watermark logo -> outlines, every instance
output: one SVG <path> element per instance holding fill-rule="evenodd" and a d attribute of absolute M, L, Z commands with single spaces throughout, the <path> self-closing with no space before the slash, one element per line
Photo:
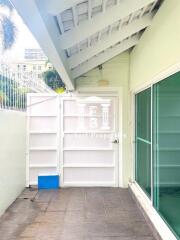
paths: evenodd
<path fill-rule="evenodd" d="M 78 124 L 78 129 L 85 130 L 110 130 L 111 126 L 110 121 L 110 110 L 112 106 L 112 104 L 111 99 L 104 99 L 95 97 L 91 97 L 89 98 L 81 99 L 78 103 L 78 117 L 79 115 Z"/>

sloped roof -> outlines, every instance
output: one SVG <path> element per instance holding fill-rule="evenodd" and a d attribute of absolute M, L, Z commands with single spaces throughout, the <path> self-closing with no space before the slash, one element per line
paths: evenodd
<path fill-rule="evenodd" d="M 35 2 L 48 31 L 52 38 L 54 44 L 71 79 L 75 79 L 90 70 L 105 62 L 115 56 L 137 45 L 144 30 L 150 25 L 153 18 L 160 5 L 161 1 L 159 0 L 30 0 Z M 16 3 L 21 0 L 11 0 Z"/>
<path fill-rule="evenodd" d="M 47 1 L 47 5 L 46 7 L 47 13 L 52 14 L 55 18 L 60 36 L 59 43 L 61 47 L 65 52 L 67 60 L 73 76 L 75 78 L 120 53 L 137 44 L 144 29 L 149 26 L 156 11 L 156 6 L 158 5 L 158 1 L 153 1 L 145 0 L 141 1 L 131 0 L 77 0 L 72 1 L 64 0 L 62 1 L 53 0 Z"/>

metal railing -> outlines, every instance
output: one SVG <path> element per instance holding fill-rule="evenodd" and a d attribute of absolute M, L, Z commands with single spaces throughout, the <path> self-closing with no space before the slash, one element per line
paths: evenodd
<path fill-rule="evenodd" d="M 50 92 L 54 92 L 44 83 L 43 79 L 39 78 L 37 74 L 32 72 L 13 72 L 6 68 L 7 69 L 0 69 L 0 109 L 6 109 L 24 111 L 26 110 L 26 97 L 27 93 L 34 93 L 45 92 L 43 93 Z"/>

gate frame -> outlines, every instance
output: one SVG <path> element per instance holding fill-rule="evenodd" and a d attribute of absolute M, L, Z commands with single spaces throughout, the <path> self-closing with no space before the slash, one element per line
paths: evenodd
<path fill-rule="evenodd" d="M 61 164 L 63 155 L 62 142 L 62 136 L 61 132 L 62 128 L 62 116 L 63 110 L 62 103 L 63 99 L 67 99 L 67 97 L 71 98 L 72 97 L 88 97 L 92 96 L 103 97 L 117 97 L 116 106 L 118 110 L 118 114 L 114 117 L 116 117 L 117 126 L 117 130 L 119 134 L 118 157 L 117 155 L 118 161 L 117 166 L 115 170 L 117 175 L 116 186 L 114 187 L 124 187 L 123 184 L 123 163 L 122 158 L 123 154 L 122 143 L 123 132 L 122 123 L 122 107 L 123 101 L 122 88 L 120 87 L 103 87 L 99 88 L 99 87 L 95 88 L 93 87 L 91 88 L 82 88 L 78 90 L 75 92 L 59 95 L 55 93 L 31 93 L 27 95 L 27 105 L 29 106 L 31 96 L 32 97 L 51 96 L 58 97 L 59 101 L 58 119 L 57 134 L 58 145 L 57 156 L 57 169 L 58 173 L 62 176 Z M 29 176 L 29 122 L 29 112 L 30 108 L 27 108 L 27 140 L 26 157 L 26 187 L 30 187 Z"/>

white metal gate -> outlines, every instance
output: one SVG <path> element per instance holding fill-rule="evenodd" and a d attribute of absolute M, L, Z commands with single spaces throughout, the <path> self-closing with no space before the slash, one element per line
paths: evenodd
<path fill-rule="evenodd" d="M 118 186 L 118 144 L 114 144 L 118 142 L 118 109 L 116 97 L 87 97 L 83 96 L 69 97 L 65 96 L 61 97 L 50 94 L 30 94 L 28 104 L 29 105 L 28 112 L 28 147 L 27 170 L 27 185 L 32 185 L 37 184 L 38 175 L 49 175 L 60 174 L 61 186 Z"/>
<path fill-rule="evenodd" d="M 28 130 L 27 143 L 27 169 L 26 173 L 27 181 L 26 179 L 27 186 L 32 185 L 37 185 L 38 175 L 53 175 L 59 173 L 59 120 L 59 98 L 54 94 L 28 94 L 27 109 L 27 125 Z"/>
<path fill-rule="evenodd" d="M 118 186 L 118 146 L 112 142 L 118 137 L 117 135 L 117 118 L 118 114 L 116 104 L 116 98 L 112 97 L 73 97 L 62 99 L 61 110 L 62 123 L 61 127 L 62 131 L 61 140 L 61 177 L 63 186 Z"/>

